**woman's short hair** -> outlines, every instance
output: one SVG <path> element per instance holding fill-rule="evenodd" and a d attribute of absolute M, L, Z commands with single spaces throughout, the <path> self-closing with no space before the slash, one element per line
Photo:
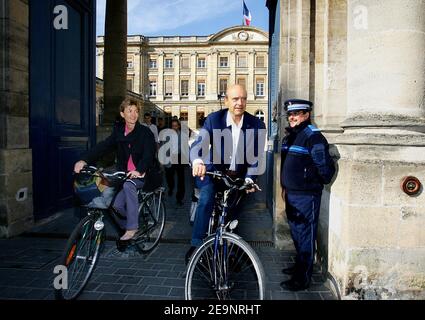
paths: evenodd
<path fill-rule="evenodd" d="M 139 113 L 140 111 L 140 106 L 137 100 L 129 98 L 125 98 L 127 99 L 124 99 L 120 106 L 120 112 L 124 112 L 124 111 L 126 107 L 134 105 L 137 109 Z"/>

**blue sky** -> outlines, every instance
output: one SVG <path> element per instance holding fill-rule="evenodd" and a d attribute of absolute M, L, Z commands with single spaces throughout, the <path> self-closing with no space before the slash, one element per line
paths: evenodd
<path fill-rule="evenodd" d="M 169 36 L 176 35 L 209 35 L 229 27 L 242 24 L 242 0 L 128 0 L 128 35 L 137 35 L 153 36 L 164 35 Z M 244 0 L 252 16 L 251 26 L 256 27 L 268 32 L 268 10 L 265 6 L 266 0 Z M 105 7 L 106 0 L 97 0 L 97 35 L 104 35 Z"/>

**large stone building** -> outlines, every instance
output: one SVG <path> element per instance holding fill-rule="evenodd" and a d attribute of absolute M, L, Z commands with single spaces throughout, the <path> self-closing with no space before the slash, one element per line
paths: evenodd
<path fill-rule="evenodd" d="M 337 176 L 323 194 L 318 240 L 319 262 L 335 281 L 342 295 L 373 299 L 382 298 L 425 298 L 425 195 L 421 186 L 414 178 L 423 184 L 425 180 L 425 3 L 421 0 L 367 0 L 270 0 L 266 2 L 270 10 L 271 60 L 270 77 L 277 80 L 270 85 L 270 104 L 281 106 L 284 99 L 295 97 L 309 99 L 315 103 L 314 121 L 332 144 L 332 151 L 338 166 Z M 290 244 L 284 212 L 285 208 L 279 195 L 273 199 L 276 244 L 283 247 Z M 279 177 L 280 155 L 276 151 L 274 177 Z M 273 189 L 277 195 L 280 188 L 277 180 Z M 280 138 L 284 135 L 281 122 Z M 276 111 L 283 115 L 280 106 Z"/>
<path fill-rule="evenodd" d="M 161 36 L 155 37 L 131 36 L 127 37 L 127 89 L 147 97 L 155 104 L 162 108 L 166 114 L 187 120 L 190 128 L 195 129 L 199 128 L 199 120 L 212 112 L 220 109 L 220 102 L 217 95 L 223 95 L 228 85 L 235 83 L 245 84 L 248 92 L 248 98 L 247 111 L 258 116 L 266 122 L 268 115 L 268 34 L 256 28 L 244 26 L 231 27 L 209 36 Z M 103 78 L 103 67 L 104 37 L 97 37 L 97 76 Z"/>

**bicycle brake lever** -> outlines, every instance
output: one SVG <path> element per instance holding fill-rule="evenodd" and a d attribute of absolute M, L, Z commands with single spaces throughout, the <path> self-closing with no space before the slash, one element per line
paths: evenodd
<path fill-rule="evenodd" d="M 258 189 L 256 190 L 258 191 L 262 191 L 262 189 L 256 184 L 254 184 L 254 188 Z"/>

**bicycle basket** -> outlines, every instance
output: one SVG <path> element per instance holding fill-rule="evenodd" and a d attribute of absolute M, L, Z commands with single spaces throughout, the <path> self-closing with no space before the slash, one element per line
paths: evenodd
<path fill-rule="evenodd" d="M 93 175 L 87 174 L 83 174 L 79 173 L 76 177 L 74 181 L 74 193 L 81 203 L 82 204 L 88 204 L 93 199 L 100 196 L 104 188 L 101 184 L 101 178 Z"/>

